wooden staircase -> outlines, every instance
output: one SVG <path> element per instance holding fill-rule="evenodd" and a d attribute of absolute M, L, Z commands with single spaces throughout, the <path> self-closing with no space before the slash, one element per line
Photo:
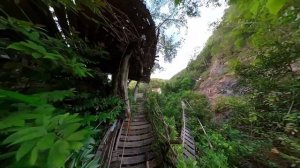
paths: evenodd
<path fill-rule="evenodd" d="M 134 113 L 131 118 L 127 118 L 123 120 L 119 120 L 114 123 L 112 127 L 108 130 L 101 143 L 99 147 L 96 155 L 99 156 L 101 164 L 109 168 L 152 168 L 159 167 L 159 160 L 152 149 L 152 145 L 155 141 L 155 137 L 152 126 L 147 117 L 148 117 L 144 110 L 143 103 L 143 97 L 139 97 L 136 104 L 137 108 L 137 113 Z M 183 156 L 190 159 L 195 160 L 196 152 L 195 142 L 190 129 L 188 125 L 189 121 L 189 117 L 186 113 L 186 105 L 182 100 L 182 124 L 181 135 L 179 142 L 183 147 Z M 173 165 L 177 165 L 177 155 L 173 153 L 171 161 Z M 168 129 L 166 129 L 166 134 L 168 134 Z M 163 125 L 167 127 L 166 123 L 162 121 L 166 125 Z M 162 119 L 163 121 L 163 116 L 160 116 Z"/>
<path fill-rule="evenodd" d="M 154 136 L 152 127 L 151 123 L 147 119 L 147 117 L 144 111 L 143 106 L 141 101 L 137 102 L 138 113 L 134 114 L 131 118 L 127 118 L 123 123 L 120 130 L 118 137 L 112 156 L 110 167 L 115 168 L 145 168 L 152 168 L 156 167 L 156 161 L 154 152 L 152 150 L 151 145 L 154 140 Z"/>

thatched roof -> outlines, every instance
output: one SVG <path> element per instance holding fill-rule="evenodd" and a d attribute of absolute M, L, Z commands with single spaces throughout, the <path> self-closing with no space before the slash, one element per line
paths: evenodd
<path fill-rule="evenodd" d="M 80 6 L 80 9 L 70 10 L 63 5 L 59 5 L 51 6 L 54 8 L 57 19 L 63 33 L 67 35 L 70 34 L 70 29 L 75 29 L 81 39 L 88 39 L 90 45 L 101 45 L 109 54 L 108 59 L 99 58 L 101 62 L 97 65 L 103 71 L 109 73 L 115 73 L 119 66 L 122 57 L 127 54 L 132 54 L 130 62 L 129 79 L 136 80 L 141 80 L 149 83 L 151 70 L 154 64 L 156 49 L 157 37 L 155 29 L 155 25 L 148 10 L 141 0 L 102 0 L 100 6 L 99 11 L 93 11 L 93 7 L 85 6 L 83 0 L 75 0 L 76 6 Z M 42 25 L 49 35 L 56 36 L 61 33 L 59 31 L 47 4 L 48 0 L 21 0 L 16 5 L 14 0 L 2 0 L 0 5 L 8 15 L 23 20 L 30 21 L 35 24 Z"/>

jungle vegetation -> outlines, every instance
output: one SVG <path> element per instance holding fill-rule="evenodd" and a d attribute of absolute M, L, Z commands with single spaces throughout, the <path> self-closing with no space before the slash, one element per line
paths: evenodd
<path fill-rule="evenodd" d="M 191 123 L 198 149 L 198 156 L 197 163 L 192 164 L 186 163 L 180 163 L 177 167 L 207 167 L 211 168 L 242 167 L 300 167 L 300 136 L 299 132 L 300 126 L 300 80 L 299 71 L 295 67 L 300 62 L 300 3 L 295 0 L 255 0 L 251 1 L 241 0 L 231 0 L 221 23 L 215 29 L 213 34 L 195 60 L 191 61 L 185 69 L 167 81 L 152 80 L 153 86 L 162 88 L 162 94 L 150 93 L 148 101 L 149 109 L 159 107 L 174 134 L 175 138 L 180 135 L 180 118 L 181 112 L 180 101 L 185 100 L 189 101 L 193 109 L 188 112 L 195 118 Z M 200 84 L 208 78 L 210 67 L 215 60 L 221 60 L 228 65 L 223 74 L 234 76 L 238 81 L 238 86 L 232 95 L 220 96 L 213 105 L 198 90 Z M 229 112 L 229 116 L 220 123 L 213 122 L 213 118 L 225 112 Z M 204 124 L 208 137 L 203 132 L 196 119 L 200 119 Z M 240 87 L 245 90 L 240 92 Z M 208 140 L 213 146 L 209 146 Z"/>
<path fill-rule="evenodd" d="M 118 39 L 120 34 L 124 35 L 122 25 L 119 34 L 113 31 L 114 38 L 107 37 L 103 42 L 96 39 L 88 28 L 107 29 L 107 23 L 99 22 L 104 6 L 103 1 L 63 0 L 52 1 L 46 0 L 36 0 L 20 1 L 2 0 L 0 4 L 0 153 L 1 167 L 47 167 L 51 168 L 64 167 L 101 167 L 101 163 L 94 157 L 100 140 L 108 126 L 116 119 L 123 116 L 126 108 L 128 111 L 128 99 L 127 88 L 128 76 L 141 78 L 140 69 L 136 69 L 138 75 L 129 73 L 128 61 L 134 50 L 127 52 L 127 48 L 142 48 L 139 41 L 123 46 L 128 38 L 135 37 L 132 33 L 130 24 L 123 20 L 126 27 L 125 39 Z M 191 123 L 197 144 L 198 152 L 197 162 L 179 160 L 177 167 L 298 167 L 300 163 L 299 128 L 300 124 L 299 112 L 300 88 L 299 74 L 294 71 L 293 64 L 299 62 L 300 36 L 300 3 L 296 0 L 230 0 L 228 8 L 222 22 L 218 25 L 205 47 L 195 60 L 191 61 L 186 69 L 168 81 L 154 80 L 150 82 L 150 86 L 163 88 L 163 95 L 149 93 L 146 105 L 149 111 L 159 107 L 171 131 L 173 139 L 178 137 L 180 128 L 179 120 L 181 112 L 180 100 L 187 100 L 193 108 L 188 111 L 194 119 Z M 214 59 L 224 59 L 230 64 L 227 73 L 235 74 L 241 87 L 246 87 L 248 91 L 240 95 L 221 97 L 213 108 L 204 96 L 196 92 L 199 77 L 205 80 L 208 76 L 208 69 Z M 157 50 L 166 56 L 166 61 L 171 61 L 176 52 L 165 47 L 171 46 L 176 49 L 178 43 L 164 33 L 165 26 L 179 23 L 184 26 L 184 22 L 170 22 L 162 27 Z M 181 19 L 182 13 L 194 16 L 198 14 L 195 8 L 195 0 L 181 1 L 171 1 L 172 5 L 176 4 L 184 11 L 175 11 L 174 20 Z M 48 16 L 49 20 L 40 20 L 46 24 L 51 25 L 55 30 L 44 25 L 32 23 L 40 16 L 29 17 L 21 7 L 25 1 L 29 3 L 35 8 L 30 12 L 39 12 Z M 110 67 L 102 64 L 114 54 L 128 58 L 123 72 L 118 64 L 125 61 L 110 62 Z M 210 122 L 216 113 L 221 113 L 228 109 L 232 115 L 220 125 Z M 80 16 L 90 24 L 80 24 L 86 26 L 85 36 L 70 26 Z M 197 122 L 198 118 L 203 122 L 209 137 L 204 135 Z M 104 68 L 119 69 L 113 74 L 113 80 L 107 77 L 112 73 L 105 72 Z M 149 60 L 147 67 L 153 67 L 154 60 L 149 55 Z M 208 4 L 218 5 L 218 0 L 207 0 Z M 7 10 L 11 4 L 21 5 L 13 10 Z M 130 65 L 139 66 L 141 62 L 140 58 Z M 23 13 L 22 17 L 13 17 L 14 12 Z M 65 24 L 58 23 L 61 16 L 65 19 Z M 180 147 L 174 145 L 174 150 L 180 153 Z M 150 73 L 151 69 L 145 67 L 144 72 Z M 158 14 L 158 17 L 168 18 L 168 16 Z M 208 141 L 212 142 L 212 147 L 208 145 Z M 121 40 L 116 44 L 115 39 Z M 58 25 L 64 26 L 61 30 Z M 150 88 L 143 86 L 145 90 Z"/>

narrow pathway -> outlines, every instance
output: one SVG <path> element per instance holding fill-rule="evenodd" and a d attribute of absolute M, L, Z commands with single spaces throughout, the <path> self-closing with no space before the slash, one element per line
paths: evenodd
<path fill-rule="evenodd" d="M 113 152 L 111 166 L 109 167 L 116 168 L 124 167 L 129 168 L 151 168 L 156 167 L 155 155 L 151 148 L 151 144 L 153 143 L 154 139 L 152 126 L 148 120 L 143 108 L 142 101 L 139 100 L 137 103 L 137 113 L 133 114 L 131 119 L 127 118 L 123 123 L 121 127 L 121 130 L 119 134 L 117 143 Z"/>

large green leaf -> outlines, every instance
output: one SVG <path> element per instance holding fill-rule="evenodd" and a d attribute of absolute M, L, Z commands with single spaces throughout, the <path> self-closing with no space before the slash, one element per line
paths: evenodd
<path fill-rule="evenodd" d="M 6 118 L 4 118 L 4 119 L 0 121 L 0 130 L 15 126 L 25 126 L 25 121 L 23 117 L 18 115 L 14 115 L 16 114 L 10 116 Z"/>
<path fill-rule="evenodd" d="M 61 101 L 68 97 L 73 97 L 74 95 L 74 89 L 69 89 L 71 90 L 57 90 L 49 92 L 45 92 L 39 93 L 33 95 L 34 97 L 38 97 L 44 100 L 46 100 L 52 102 Z"/>
<path fill-rule="evenodd" d="M 19 130 L 8 137 L 3 141 L 3 144 L 9 144 L 13 145 L 19 143 L 30 140 L 40 137 L 41 137 L 47 134 L 47 132 L 44 127 L 29 127 L 20 129 Z"/>
<path fill-rule="evenodd" d="M 36 162 L 38 157 L 38 153 L 39 151 L 37 147 L 34 147 L 31 152 L 31 155 L 29 161 L 30 165 L 35 165 Z"/>
<path fill-rule="evenodd" d="M 70 142 L 70 148 L 75 151 L 79 151 L 83 146 L 83 143 L 81 142 L 74 141 L 76 142 Z"/>
<path fill-rule="evenodd" d="M 258 11 L 260 5 L 260 1 L 258 0 L 253 0 L 252 5 L 250 6 L 252 6 L 250 10 L 253 15 L 256 15 Z"/>
<path fill-rule="evenodd" d="M 66 139 L 70 141 L 80 141 L 86 138 L 87 138 L 88 134 L 89 136 L 89 131 L 87 130 L 83 130 L 76 132 L 67 137 Z"/>
<path fill-rule="evenodd" d="M 32 149 L 36 143 L 36 141 L 28 141 L 26 142 L 21 144 L 21 145 L 16 154 L 16 160 L 18 161 L 24 157 L 28 152 L 32 150 Z"/>
<path fill-rule="evenodd" d="M 67 141 L 59 140 L 51 147 L 48 157 L 47 163 L 48 167 L 52 168 L 63 167 L 64 164 L 70 152 L 69 149 L 69 145 Z"/>
<path fill-rule="evenodd" d="M 17 92 L 6 90 L 0 89 L 0 96 L 4 96 L 5 99 L 5 97 L 13 99 L 26 103 L 33 105 L 41 105 L 46 104 L 46 101 L 30 95 L 25 95 Z M 1 100 L 1 97 L 0 98 Z"/>
<path fill-rule="evenodd" d="M 284 5 L 285 5 L 286 1 L 287 0 L 268 0 L 267 4 L 266 5 L 270 13 L 275 14 L 277 14 Z"/>
<path fill-rule="evenodd" d="M 51 148 L 51 147 L 54 143 L 54 142 L 56 135 L 54 133 L 50 133 L 46 135 L 40 139 L 37 143 L 38 148 L 41 150 L 45 150 Z"/>
<path fill-rule="evenodd" d="M 67 137 L 78 129 L 80 128 L 81 124 L 79 123 L 75 123 L 67 125 L 65 128 L 63 128 L 62 132 L 64 137 Z"/>

